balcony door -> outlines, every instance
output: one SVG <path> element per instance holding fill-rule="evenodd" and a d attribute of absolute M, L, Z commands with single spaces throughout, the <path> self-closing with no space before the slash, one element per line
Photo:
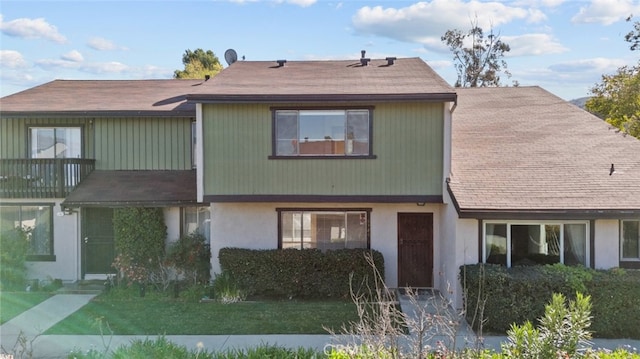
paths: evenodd
<path fill-rule="evenodd" d="M 82 254 L 82 274 L 83 278 L 87 275 L 98 275 L 114 273 L 115 269 L 111 266 L 115 257 L 113 218 L 114 209 L 110 208 L 84 208 L 82 211 L 82 236 L 81 240 Z"/>

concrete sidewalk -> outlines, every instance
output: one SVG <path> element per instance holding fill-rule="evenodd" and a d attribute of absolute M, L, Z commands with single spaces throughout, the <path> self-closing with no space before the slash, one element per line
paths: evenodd
<path fill-rule="evenodd" d="M 5 351 L 12 352 L 22 349 L 18 344 L 19 336 L 23 333 L 28 350 L 33 349 L 34 358 L 65 358 L 73 350 L 85 352 L 92 349 L 102 352 L 114 350 L 120 346 L 129 344 L 134 339 L 154 339 L 158 337 L 151 335 L 129 336 L 66 335 L 39 335 L 90 301 L 96 294 L 59 294 L 52 297 L 6 323 L 0 327 L 0 344 Z M 312 335 L 166 335 L 167 340 L 179 345 L 183 345 L 190 349 L 202 348 L 211 351 L 224 351 L 230 349 L 244 349 L 266 344 L 292 348 L 304 347 L 322 351 L 333 345 L 350 343 L 350 336 Z M 422 311 L 442 314 L 442 303 L 436 302 L 437 298 L 426 296 L 419 297 L 419 302 L 412 302 L 405 296 L 398 297 L 404 313 L 416 316 Z M 474 346 L 475 335 L 464 321 L 456 330 L 454 336 L 458 348 Z M 616 340 L 594 339 L 594 347 L 612 349 L 625 346 L 640 349 L 640 340 Z M 484 337 L 484 348 L 499 350 L 502 342 L 506 340 L 505 336 Z M 452 339 L 452 335 L 432 335 L 429 343 L 433 348 L 438 340 L 445 341 Z"/>

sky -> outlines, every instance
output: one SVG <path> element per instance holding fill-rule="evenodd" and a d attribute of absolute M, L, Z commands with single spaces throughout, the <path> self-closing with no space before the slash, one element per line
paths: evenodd
<path fill-rule="evenodd" d="M 400 57 L 420 57 L 452 86 L 457 79 L 452 54 L 440 38 L 449 29 L 468 31 L 475 21 L 486 32 L 492 31 L 512 48 L 505 57 L 511 77 L 502 76 L 503 85 L 540 86 L 566 100 L 588 96 L 590 88 L 600 81 L 603 74 L 613 74 L 620 66 L 637 64 L 640 53 L 631 51 L 623 36 L 634 28 L 626 19 L 640 20 L 640 1 L 624 0 L 431 0 L 425 1 L 315 0 L 206 0 L 55 1 L 3 0 L 0 4 L 0 96 L 6 96 L 57 79 L 156 79 L 171 78 L 175 70 L 184 68 L 181 57 L 187 49 L 212 50 L 226 68 L 225 51 L 233 48 L 240 59 L 259 61 L 330 60 L 359 59 L 361 49 L 370 58 Z"/>

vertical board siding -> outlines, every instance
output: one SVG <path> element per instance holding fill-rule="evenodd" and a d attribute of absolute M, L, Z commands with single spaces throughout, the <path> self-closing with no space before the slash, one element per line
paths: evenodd
<path fill-rule="evenodd" d="M 191 169 L 191 118 L 161 118 L 131 117 L 129 118 L 101 118 L 96 120 L 96 169 L 105 170 L 182 170 Z"/>
<path fill-rule="evenodd" d="M 268 159 L 272 152 L 271 143 L 271 112 L 268 105 L 257 104 L 251 105 L 246 104 L 238 105 L 220 104 L 203 106 L 204 168 L 204 195 L 264 195 L 283 194 L 336 195 L 441 195 L 443 175 L 443 126 L 444 104 L 407 103 L 377 105 L 373 112 L 373 153 L 377 159 L 307 159 Z"/>
<path fill-rule="evenodd" d="M 93 143 L 92 126 L 93 118 L 70 118 L 36 117 L 23 118 L 12 117 L 4 117 L 0 119 L 0 158 L 9 159 L 30 158 L 29 140 L 28 138 L 29 134 L 28 127 L 79 127 L 83 128 L 82 134 L 84 143 L 83 146 L 83 158 L 93 158 L 94 154 L 93 149 Z"/>

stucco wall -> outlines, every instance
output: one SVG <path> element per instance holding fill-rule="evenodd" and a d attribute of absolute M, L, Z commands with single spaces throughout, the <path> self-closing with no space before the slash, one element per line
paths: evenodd
<path fill-rule="evenodd" d="M 606 269 L 619 266 L 619 256 L 620 251 L 619 240 L 619 220 L 597 220 L 595 223 L 595 240 L 594 244 L 595 252 L 595 269 Z"/>
<path fill-rule="evenodd" d="M 273 249 L 278 247 L 277 216 L 276 208 L 339 208 L 343 209 L 354 208 L 371 208 L 370 228 L 371 232 L 371 248 L 380 251 L 385 259 L 385 276 L 389 287 L 397 286 L 398 269 L 397 256 L 397 213 L 406 212 L 416 212 L 433 213 L 434 223 L 433 227 L 434 243 L 434 278 L 437 278 L 439 268 L 441 264 L 441 237 L 440 226 L 442 205 L 432 205 L 418 206 L 414 204 L 354 204 L 348 205 L 336 203 L 319 204 L 299 203 L 213 203 L 211 207 L 212 269 L 215 274 L 220 272 L 218 257 L 219 250 L 224 247 L 236 247 L 254 249 Z"/>
<path fill-rule="evenodd" d="M 80 275 L 80 266 L 79 262 L 80 256 L 79 249 L 78 220 L 79 216 L 77 213 L 61 216 L 57 214 L 61 212 L 60 199 L 49 199 L 27 200 L 22 199 L 20 200 L 3 200 L 3 203 L 18 203 L 22 204 L 31 203 L 55 203 L 53 210 L 53 236 L 55 261 L 48 262 L 42 261 L 33 261 L 27 262 L 28 278 L 49 279 L 61 279 L 64 281 L 71 282 L 77 280 Z"/>

